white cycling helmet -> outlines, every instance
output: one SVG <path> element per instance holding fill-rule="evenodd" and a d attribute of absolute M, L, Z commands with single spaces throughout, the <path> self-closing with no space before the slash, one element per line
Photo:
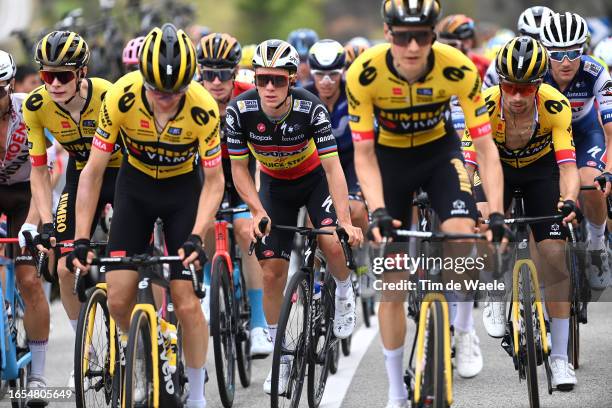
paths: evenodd
<path fill-rule="evenodd" d="M 252 61 L 254 70 L 259 67 L 278 68 L 283 68 L 288 70 L 291 74 L 297 72 L 298 66 L 300 62 L 300 58 L 296 49 L 286 41 L 275 39 L 271 39 L 260 43 L 256 48 Z"/>
<path fill-rule="evenodd" d="M 608 67 L 612 69 L 612 35 L 600 41 L 595 48 L 593 52 L 593 55 L 602 60 L 608 65 Z"/>
<path fill-rule="evenodd" d="M 540 28 L 545 21 L 551 17 L 554 13 L 550 8 L 543 6 L 534 6 L 526 9 L 520 14 L 517 25 L 517 28 L 521 35 L 528 35 L 538 39 L 540 32 Z"/>
<path fill-rule="evenodd" d="M 310 69 L 319 70 L 332 70 L 343 69 L 345 65 L 346 53 L 344 47 L 336 41 L 329 39 L 325 39 L 317 42 L 310 48 L 308 59 Z"/>
<path fill-rule="evenodd" d="M 8 53 L 4 51 L 0 50 L 0 81 L 9 81 L 13 79 L 16 74 L 16 65 L 13 57 Z"/>
<path fill-rule="evenodd" d="M 540 40 L 545 47 L 569 47 L 578 45 L 582 46 L 586 42 L 589 31 L 586 21 L 582 17 L 575 13 L 566 12 L 564 13 L 555 13 L 550 18 L 543 22 L 540 33 Z"/>

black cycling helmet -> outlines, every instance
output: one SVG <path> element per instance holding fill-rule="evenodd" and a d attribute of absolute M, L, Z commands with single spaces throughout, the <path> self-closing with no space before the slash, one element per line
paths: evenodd
<path fill-rule="evenodd" d="M 35 59 L 41 66 L 62 67 L 71 67 L 80 68 L 86 66 L 89 60 L 90 55 L 88 46 L 84 39 L 79 34 L 69 31 L 54 31 L 44 36 L 37 44 L 35 51 Z"/>
<path fill-rule="evenodd" d="M 146 37 L 139 56 L 139 68 L 146 83 L 158 90 L 164 92 L 176 92 L 188 86 L 194 77 L 197 63 L 194 46 L 189 38 L 183 30 L 177 30 L 174 25 L 167 23 L 161 27 L 152 29 Z"/>
<path fill-rule="evenodd" d="M 240 62 L 242 54 L 242 49 L 240 44 L 235 38 L 228 34 L 224 33 L 212 33 L 201 38 L 196 49 L 196 56 L 199 65 L 211 68 L 235 68 Z"/>
<path fill-rule="evenodd" d="M 438 0 L 383 0 L 381 8 L 383 19 L 386 24 L 390 26 L 411 26 L 428 25 L 434 27 L 436 23 L 441 10 L 440 4 Z"/>
<path fill-rule="evenodd" d="M 525 83 L 533 82 L 542 78 L 547 71 L 549 58 L 546 50 L 540 42 L 529 36 L 522 36 L 513 39 L 506 43 L 497 54 L 496 61 L 496 70 L 501 79 L 507 80 L 512 82 Z"/>

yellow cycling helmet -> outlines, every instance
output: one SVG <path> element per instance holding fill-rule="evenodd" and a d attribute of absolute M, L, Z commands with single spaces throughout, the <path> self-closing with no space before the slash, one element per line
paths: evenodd
<path fill-rule="evenodd" d="M 54 31 L 44 36 L 37 44 L 35 51 L 35 59 L 41 66 L 62 67 L 71 67 L 80 68 L 87 65 L 90 55 L 88 46 L 84 39 L 79 34 L 69 31 Z"/>
<path fill-rule="evenodd" d="M 184 31 L 168 23 L 159 28 L 153 28 L 145 38 L 139 58 L 139 68 L 146 83 L 158 90 L 164 92 L 178 92 L 187 87 L 193 79 L 196 69 L 197 63 L 195 50 L 191 41 Z"/>
<path fill-rule="evenodd" d="M 501 79 L 507 80 L 512 82 L 525 83 L 533 82 L 542 78 L 547 71 L 549 58 L 546 50 L 540 42 L 528 36 L 522 36 L 513 39 L 506 43 L 499 52 L 496 59 L 496 70 Z"/>
<path fill-rule="evenodd" d="M 257 46 L 254 44 L 250 44 L 245 46 L 242 48 L 242 56 L 240 61 L 239 66 L 243 68 L 247 68 L 251 69 L 252 67 L 252 60 Z"/>

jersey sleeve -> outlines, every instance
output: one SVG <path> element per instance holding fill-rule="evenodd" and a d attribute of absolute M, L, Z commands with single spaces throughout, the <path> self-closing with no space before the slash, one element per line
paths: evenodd
<path fill-rule="evenodd" d="M 475 167 L 478 167 L 476 150 L 473 144 L 469 131 L 465 128 L 461 141 L 462 150 L 465 162 Z"/>
<path fill-rule="evenodd" d="M 225 127 L 224 127 L 226 135 L 227 146 L 230 159 L 235 160 L 249 159 L 249 149 L 242 129 L 241 118 L 236 103 L 233 101 L 226 107 Z"/>
<path fill-rule="evenodd" d="M 470 62 L 469 69 L 462 70 L 464 76 L 459 82 L 458 90 L 456 95 L 464 114 L 465 120 L 465 126 L 469 131 L 473 140 L 491 133 L 491 127 L 487 109 L 484 98 L 481 93 L 481 81 L 480 76 L 474 64 Z"/>
<path fill-rule="evenodd" d="M 114 85 L 108 89 L 101 106 L 98 121 L 98 126 L 92 142 L 92 148 L 94 147 L 105 152 L 110 153 L 114 151 L 115 145 L 121 125 L 122 114 L 119 108 L 120 100 L 124 95 L 123 86 Z"/>
<path fill-rule="evenodd" d="M 456 132 L 460 135 L 464 133 L 465 127 L 465 118 L 462 110 L 456 98 L 453 96 L 450 103 L 451 113 L 451 118 L 453 126 Z"/>
<path fill-rule="evenodd" d="M 212 168 L 218 166 L 221 162 L 221 151 L 220 128 L 220 117 L 217 104 L 213 101 L 211 96 L 211 101 L 207 105 L 213 107 L 208 112 L 210 120 L 201 125 L 201 131 L 198 140 L 199 145 L 198 148 L 202 166 L 206 168 Z"/>
<path fill-rule="evenodd" d="M 357 63 L 353 63 L 347 72 L 346 79 L 346 93 L 348 102 L 349 124 L 351 129 L 353 141 L 358 142 L 365 140 L 373 140 L 375 136 L 374 127 L 374 121 L 373 102 L 368 87 L 361 84 L 360 77 L 368 68 L 362 65 L 367 65 L 367 62 L 363 64 Z"/>
<path fill-rule="evenodd" d="M 603 69 L 595 82 L 594 89 L 594 93 L 598 102 L 601 119 L 604 125 L 608 123 L 612 122 L 612 80 L 610 74 L 607 70 Z"/>
<path fill-rule="evenodd" d="M 312 133 L 318 155 L 322 159 L 338 155 L 336 141 L 332 131 L 331 121 L 328 110 L 320 103 L 313 108 L 311 115 L 310 124 L 312 128 Z"/>
<path fill-rule="evenodd" d="M 549 109 L 549 112 L 559 112 L 557 113 L 551 114 L 552 137 L 556 160 L 558 164 L 576 162 L 576 156 L 572 133 L 572 125 L 571 127 L 572 115 L 568 99 L 564 97 L 559 101 L 547 101 L 549 105 L 556 109 Z M 559 105 L 552 106 L 555 103 Z"/>
<path fill-rule="evenodd" d="M 32 166 L 47 166 L 47 161 L 46 140 L 44 127 L 41 122 L 37 111 L 42 107 L 43 101 L 43 96 L 37 92 L 32 92 L 24 101 L 22 106 L 23 116 L 27 129 L 28 136 L 29 155 Z"/>

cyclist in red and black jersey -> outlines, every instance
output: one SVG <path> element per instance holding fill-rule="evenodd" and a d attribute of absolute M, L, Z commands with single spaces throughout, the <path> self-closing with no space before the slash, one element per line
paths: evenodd
<path fill-rule="evenodd" d="M 305 205 L 313 225 L 318 228 L 334 227 L 338 218 L 338 224 L 346 229 L 351 244 L 359 244 L 362 240 L 362 231 L 352 225 L 349 212 L 347 184 L 338 155 L 329 115 L 321 101 L 309 91 L 294 88 L 299 61 L 298 53 L 289 43 L 279 40 L 268 40 L 258 45 L 253 59 L 256 75 L 256 89 L 244 93 L 230 103 L 227 108 L 226 125 L 227 139 L 234 182 L 238 191 L 253 213 L 253 234 L 260 236 L 267 231 L 258 230 L 259 221 L 266 216 L 273 224 L 296 225 L 299 209 Z M 276 329 L 286 281 L 293 234 L 274 230 L 266 238 L 258 253 L 264 274 L 264 306 L 272 340 L 276 335 Z M 336 338 L 347 338 L 355 328 L 355 301 L 349 271 L 346 267 L 341 247 L 336 237 L 320 236 L 320 247 L 326 256 L 329 269 L 337 283 L 333 331 Z M 249 150 L 261 164 L 261 187 L 258 195 L 248 167 Z M 281 363 L 278 394 L 285 392 L 291 367 L 289 360 Z M 264 383 L 264 392 L 271 393 L 271 372 Z"/>
<path fill-rule="evenodd" d="M 202 83 L 218 104 L 221 118 L 221 134 L 222 162 L 225 179 L 225 200 L 230 207 L 246 206 L 236 190 L 231 175 L 231 168 L 224 129 L 225 125 L 226 108 L 231 98 L 253 88 L 252 84 L 243 83 L 235 80 L 242 52 L 240 43 L 233 37 L 224 33 L 212 33 L 201 38 L 197 46 L 196 52 Z M 250 336 L 251 356 L 266 356 L 273 351 L 273 345 L 268 335 L 267 325 L 263 309 L 263 285 L 261 268 L 256 257 L 248 255 L 251 237 L 251 214 L 247 212 L 234 215 L 232 223 L 236 237 L 242 253 L 242 264 L 247 275 L 249 301 L 251 306 Z M 214 227 L 210 224 L 206 236 L 207 248 L 214 248 Z M 250 173 L 254 174 L 256 161 L 251 157 L 249 161 Z M 207 264 L 205 279 L 208 286 L 210 278 L 210 264 Z M 208 313 L 208 303 L 205 303 L 205 313 Z"/>

